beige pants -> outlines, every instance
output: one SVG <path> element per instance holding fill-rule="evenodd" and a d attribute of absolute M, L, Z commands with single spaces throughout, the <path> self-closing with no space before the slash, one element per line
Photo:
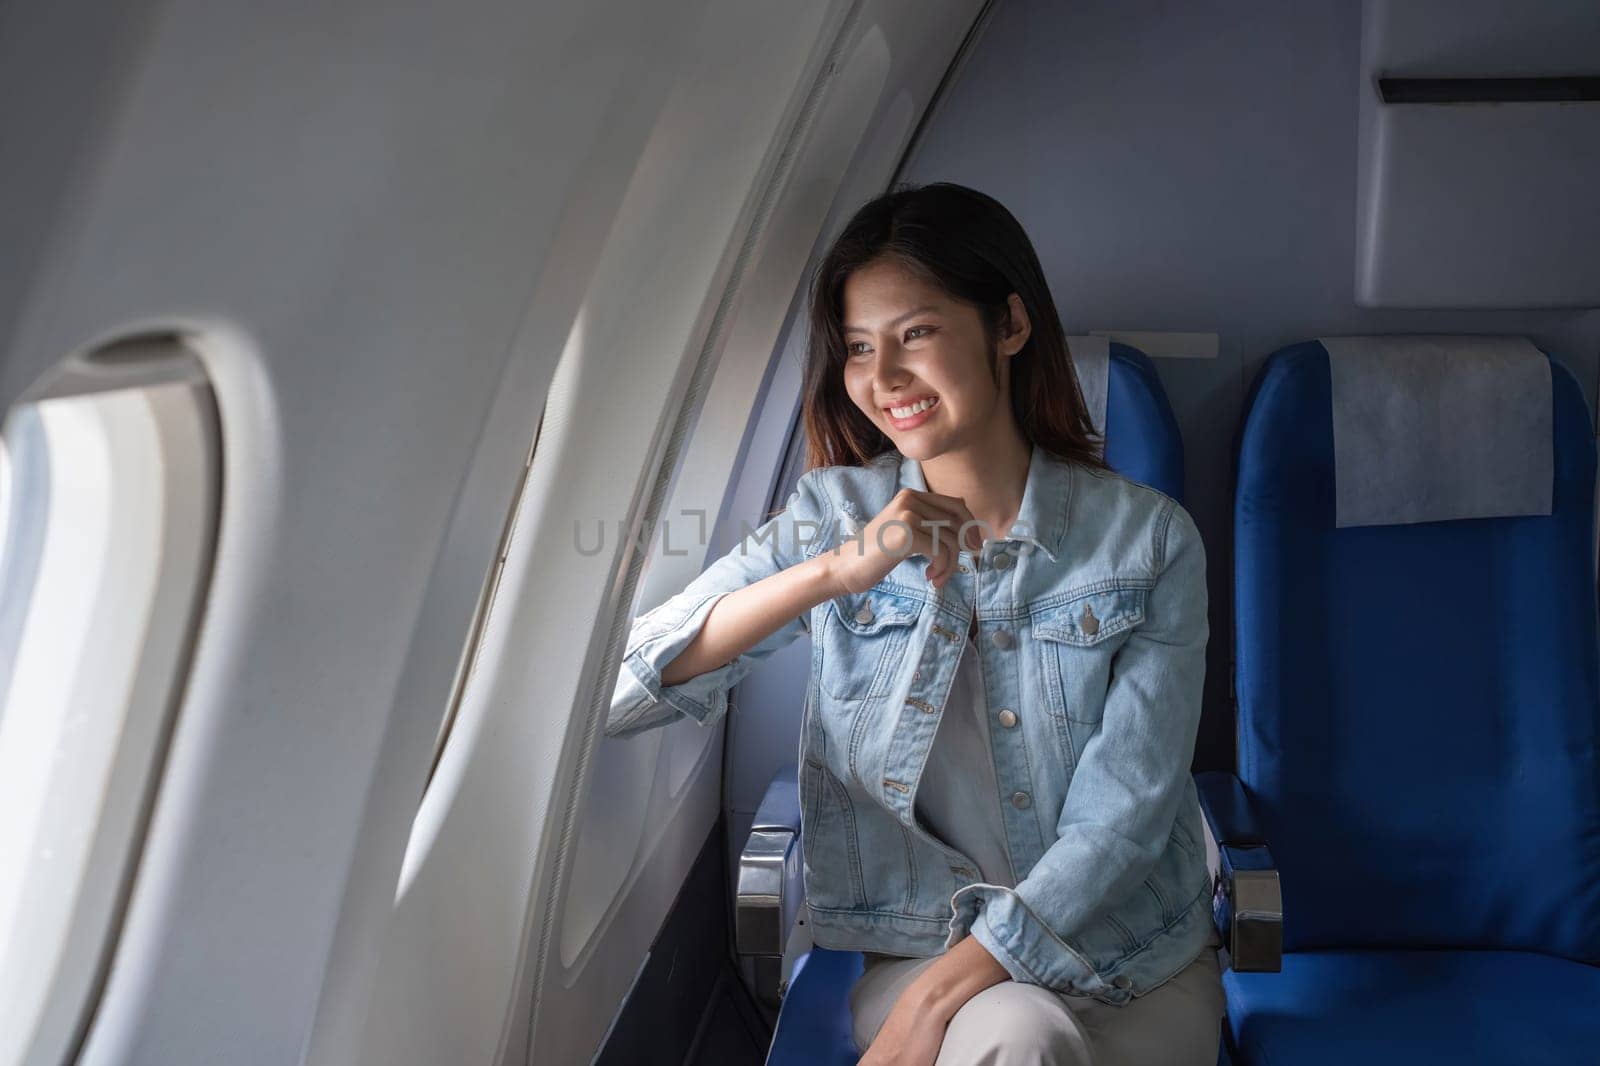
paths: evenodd
<path fill-rule="evenodd" d="M 948 1026 L 934 1066 L 1215 1066 L 1225 1003 L 1216 949 L 1221 942 L 1213 935 L 1212 944 L 1170 981 L 1120 1007 L 1087 997 L 1059 993 L 1043 987 L 1007 979 L 980 992 L 959 1009 Z M 938 957 L 907 959 L 866 953 L 866 970 L 851 990 L 850 1003 L 856 1047 L 862 1054 L 877 1034 L 902 991 Z"/>

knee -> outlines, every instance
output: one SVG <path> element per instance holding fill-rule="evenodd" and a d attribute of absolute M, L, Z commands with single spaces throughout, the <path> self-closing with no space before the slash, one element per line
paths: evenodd
<path fill-rule="evenodd" d="M 1093 1066 L 1087 1034 L 1058 996 L 1041 986 L 1005 980 L 980 992 L 959 1009 L 949 1024 L 935 1066 Z"/>

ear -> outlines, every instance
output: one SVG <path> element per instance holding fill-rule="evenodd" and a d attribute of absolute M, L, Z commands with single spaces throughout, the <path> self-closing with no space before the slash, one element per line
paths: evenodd
<path fill-rule="evenodd" d="M 1005 355 L 1014 355 L 1025 345 L 1031 333 L 1031 322 L 1019 295 L 1012 292 L 1008 297 L 1009 319 L 1009 330 L 1001 339 L 998 350 Z"/>

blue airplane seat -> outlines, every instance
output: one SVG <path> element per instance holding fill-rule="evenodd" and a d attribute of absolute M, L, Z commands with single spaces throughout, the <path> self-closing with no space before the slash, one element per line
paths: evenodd
<path fill-rule="evenodd" d="M 1150 357 L 1135 347 L 1113 341 L 1109 346 L 1105 404 L 1105 458 L 1109 467 L 1128 478 L 1151 486 L 1179 501 L 1183 502 L 1184 460 L 1182 440 L 1173 410 Z"/>
<path fill-rule="evenodd" d="M 1342 338 L 1296 344 L 1270 356 L 1252 386 L 1237 456 L 1235 566 L 1239 782 L 1276 862 L 1283 900 L 1281 973 L 1224 973 L 1232 1051 L 1238 1064 L 1600 1063 L 1600 738 L 1600 627 L 1594 590 L 1595 439 L 1588 407 L 1573 373 L 1529 344 L 1509 363 L 1463 355 L 1437 383 L 1403 401 L 1423 364 L 1394 359 L 1394 341 L 1460 344 L 1461 338 Z M 1500 485 L 1471 484 L 1475 463 L 1433 476 L 1498 432 L 1510 435 L 1481 453 Z M 1513 365 L 1535 376 L 1505 383 L 1493 376 Z M 1547 488 L 1543 513 L 1515 501 Z M 1387 492 L 1396 509 L 1389 520 L 1371 502 Z M 1377 355 L 1347 343 L 1379 341 Z"/>
<path fill-rule="evenodd" d="M 796 960 L 767 1061 L 767 1066 L 855 1066 L 860 1056 L 853 1048 L 852 1021 L 848 1008 L 848 992 L 863 973 L 864 959 L 860 951 L 844 951 L 814 946 Z"/>
<path fill-rule="evenodd" d="M 1109 465 L 1123 475 L 1157 489 L 1181 501 L 1184 472 L 1182 441 L 1174 415 L 1150 357 L 1132 346 L 1111 341 L 1098 367 L 1080 368 L 1080 379 L 1091 411 L 1104 410 L 1105 455 Z M 814 947 L 796 961 L 767 1060 L 768 1066 L 839 1063 L 853 1066 L 858 1058 L 852 1040 L 847 994 L 864 967 L 861 953 Z M 1092 350 L 1074 358 L 1094 360 Z M 798 827 L 798 811 L 792 819 Z"/>

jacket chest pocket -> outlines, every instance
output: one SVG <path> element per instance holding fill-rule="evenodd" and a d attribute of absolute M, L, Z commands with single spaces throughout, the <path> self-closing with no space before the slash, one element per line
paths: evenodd
<path fill-rule="evenodd" d="M 1032 622 L 1034 643 L 1051 714 L 1076 760 L 1102 720 L 1113 658 L 1133 628 L 1144 620 L 1147 589 L 1136 587 L 1107 589 L 1075 596 L 1035 612 Z"/>
<path fill-rule="evenodd" d="M 820 686 L 831 697 L 838 700 L 863 699 L 882 690 L 904 654 L 923 607 L 921 600 L 876 587 L 863 593 L 845 595 L 832 600 L 825 616 Z"/>

